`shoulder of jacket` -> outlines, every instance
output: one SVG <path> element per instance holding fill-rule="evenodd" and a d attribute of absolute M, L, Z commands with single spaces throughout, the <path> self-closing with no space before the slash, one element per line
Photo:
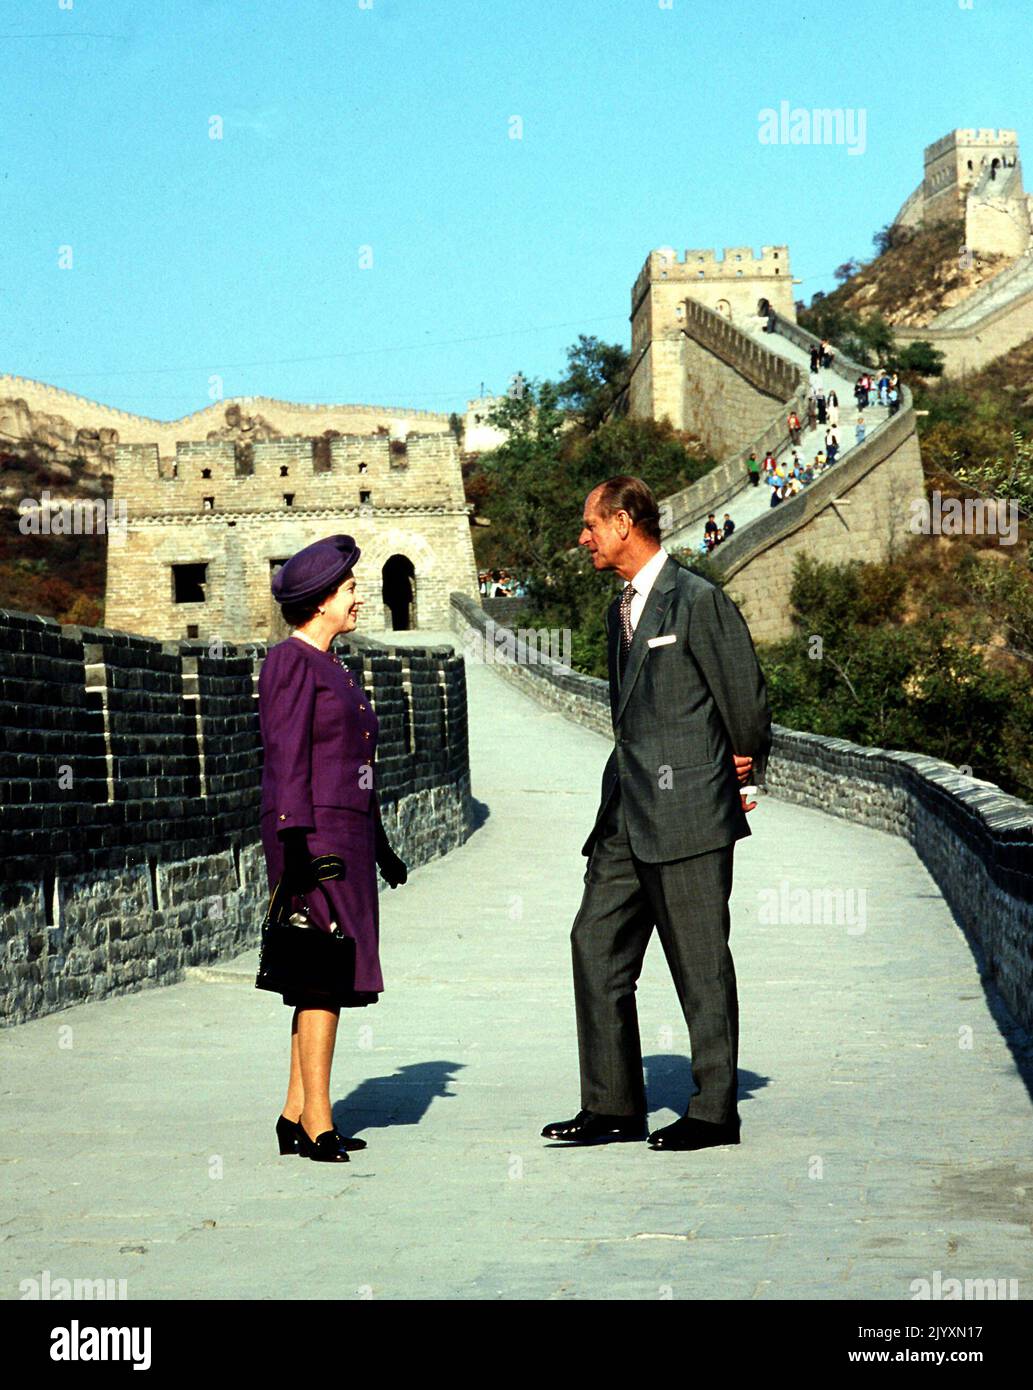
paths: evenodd
<path fill-rule="evenodd" d="M 714 591 L 719 587 L 686 566 L 680 561 L 671 557 L 676 567 L 676 586 L 680 593 L 689 598 L 694 602 L 709 591 Z"/>
<path fill-rule="evenodd" d="M 300 644 L 288 638 L 269 648 L 261 667 L 260 680 L 268 672 L 272 674 L 281 669 L 293 669 L 299 665 L 308 666 L 303 652 L 297 650 Z"/>

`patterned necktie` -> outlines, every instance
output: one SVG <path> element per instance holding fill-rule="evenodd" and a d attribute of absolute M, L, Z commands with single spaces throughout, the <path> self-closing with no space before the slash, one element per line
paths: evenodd
<path fill-rule="evenodd" d="M 619 610 L 620 631 L 619 654 L 619 677 L 623 678 L 634 633 L 631 621 L 631 605 L 635 590 L 632 584 L 628 583 L 621 594 Z"/>

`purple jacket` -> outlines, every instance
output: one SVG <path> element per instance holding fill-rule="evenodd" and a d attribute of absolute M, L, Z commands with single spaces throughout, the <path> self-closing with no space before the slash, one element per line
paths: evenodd
<path fill-rule="evenodd" d="M 310 831 L 317 827 L 316 807 L 347 808 L 370 814 L 373 794 L 373 771 L 379 723 L 360 682 L 329 652 L 323 652 L 302 639 L 290 637 L 270 649 L 262 667 L 258 683 L 260 728 L 264 752 L 261 816 L 276 814 L 278 832 L 298 827 Z"/>

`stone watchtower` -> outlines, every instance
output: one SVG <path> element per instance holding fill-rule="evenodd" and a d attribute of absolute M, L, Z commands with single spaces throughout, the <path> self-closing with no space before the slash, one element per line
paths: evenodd
<path fill-rule="evenodd" d="M 231 441 L 178 442 L 174 459 L 160 459 L 157 444 L 125 444 L 116 447 L 113 498 L 116 515 L 124 502 L 129 522 L 123 543 L 113 529 L 107 544 L 106 626 L 163 638 L 221 638 L 226 641 L 277 640 L 286 632 L 269 588 L 273 573 L 296 550 L 329 534 L 352 534 L 363 552 L 356 572 L 365 605 L 360 624 L 369 629 L 448 628 L 452 590 L 478 598 L 478 585 L 456 441 L 450 433 L 410 434 L 402 441 L 383 433 L 332 438 L 286 437 L 242 446 Z"/>
<path fill-rule="evenodd" d="M 1023 254 L 1029 247 L 1031 230 L 1030 199 L 1023 189 L 1017 133 L 1009 129 L 955 129 L 925 148 L 923 181 L 899 210 L 894 223 L 910 228 L 963 217 L 965 222 L 964 244 L 971 251 L 1012 256 Z"/>
<path fill-rule="evenodd" d="M 713 250 L 686 250 L 681 261 L 670 247 L 651 251 L 633 286 L 631 311 L 632 365 L 628 405 L 631 415 L 659 419 L 667 416 L 678 428 L 692 425 L 683 402 L 686 375 L 685 342 L 688 320 L 687 301 L 697 301 L 735 324 L 754 318 L 770 304 L 776 311 L 794 322 L 796 317 L 788 248 L 784 245 L 762 247 L 759 257 L 748 247 L 728 247 L 719 258 Z"/>

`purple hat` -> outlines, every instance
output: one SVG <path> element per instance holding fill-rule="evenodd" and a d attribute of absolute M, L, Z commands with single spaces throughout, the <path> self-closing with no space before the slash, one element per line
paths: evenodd
<path fill-rule="evenodd" d="M 359 559 L 361 552 L 351 535 L 339 534 L 315 542 L 302 549 L 289 558 L 273 577 L 271 585 L 272 594 L 279 604 L 291 604 L 320 597 L 332 591 Z"/>

